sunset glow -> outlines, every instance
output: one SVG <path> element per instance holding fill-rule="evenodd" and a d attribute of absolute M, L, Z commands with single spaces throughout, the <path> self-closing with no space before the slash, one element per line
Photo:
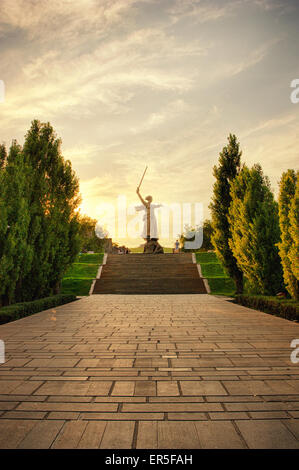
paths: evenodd
<path fill-rule="evenodd" d="M 299 104 L 293 104 L 290 99 L 292 80 L 299 77 L 298 47 L 298 2 L 275 0 L 90 0 L 39 0 L 0 0 L 0 33 L 1 55 L 0 78 L 5 84 L 5 101 L 0 104 L 1 138 L 8 146 L 15 137 L 21 144 L 32 120 L 49 121 L 62 139 L 63 155 L 70 160 L 79 177 L 82 196 L 82 212 L 100 220 L 99 209 L 103 203 L 116 204 L 119 195 L 125 196 L 129 204 L 139 204 L 136 188 L 145 167 L 149 167 L 141 189 L 142 195 L 152 194 L 155 202 L 167 204 L 203 203 L 205 217 L 209 217 L 208 205 L 211 197 L 213 183 L 212 168 L 230 132 L 237 134 L 246 164 L 260 163 L 277 194 L 279 178 L 283 171 L 297 166 L 299 142 Z M 142 240 L 126 237 L 119 242 L 137 246 Z M 172 234 L 164 243 L 172 244 L 176 234 Z"/>

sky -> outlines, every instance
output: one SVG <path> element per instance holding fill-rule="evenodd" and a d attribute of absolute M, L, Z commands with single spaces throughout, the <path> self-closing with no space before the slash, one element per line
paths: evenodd
<path fill-rule="evenodd" d="M 135 190 L 146 165 L 148 169 L 140 191 L 143 196 L 151 194 L 155 202 L 194 208 L 202 204 L 204 218 L 208 218 L 214 179 L 211 173 L 230 132 L 236 134 L 243 152 L 242 161 L 250 166 L 260 162 L 276 195 L 281 174 L 289 168 L 298 168 L 299 138 L 299 105 L 291 102 L 291 81 L 299 77 L 298 44 L 299 1 L 294 0 L 21 0 L 0 0 L 0 78 L 5 84 L 5 100 L 0 105 L 0 140 L 8 145 L 15 137 L 21 145 L 33 119 L 50 122 L 62 141 L 62 154 L 69 159 L 80 180 L 82 199 L 81 212 L 95 218 L 104 226 L 112 220 L 111 215 L 120 195 L 127 205 L 140 204 Z M 137 235 L 113 233 L 115 240 L 133 247 L 142 243 L 137 226 Z M 177 228 L 160 240 L 169 246 L 177 235 Z M 126 221 L 132 220 L 132 209 Z"/>

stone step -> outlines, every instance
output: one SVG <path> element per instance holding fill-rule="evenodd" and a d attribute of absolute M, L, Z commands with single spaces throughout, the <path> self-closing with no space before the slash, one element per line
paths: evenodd
<path fill-rule="evenodd" d="M 164 255 L 156 255 L 155 257 L 151 257 L 148 255 L 150 257 L 140 259 L 132 258 L 129 256 L 120 256 L 116 259 L 111 260 L 108 256 L 106 263 L 109 264 L 134 264 L 138 265 L 143 264 L 170 264 L 174 265 L 181 264 L 187 264 L 192 263 L 192 258 L 176 258 L 175 256 L 171 257 L 164 257 Z"/>
<path fill-rule="evenodd" d="M 101 278 L 97 280 L 94 287 L 93 294 L 200 294 L 206 293 L 204 282 L 199 276 L 196 265 L 192 261 L 192 256 L 189 252 L 179 254 L 161 254 L 157 255 L 147 254 L 109 255 L 101 273 Z"/>
<path fill-rule="evenodd" d="M 118 279 L 117 281 L 101 278 L 96 281 L 93 294 L 169 294 L 203 294 L 207 292 L 204 285 L 202 279 L 164 279 L 162 283 L 160 279 L 153 279 L 149 280 L 137 279 Z"/>
<path fill-rule="evenodd" d="M 149 272 L 147 273 L 141 273 L 137 272 L 131 273 L 110 273 L 102 272 L 101 279 L 108 279 L 112 280 L 119 279 L 136 279 L 140 278 L 145 280 L 150 279 L 159 279 L 163 281 L 165 279 L 198 279 L 198 273 L 189 273 L 191 272 L 183 273 L 160 273 Z"/>
<path fill-rule="evenodd" d="M 103 272 L 107 273 L 134 273 L 132 272 L 141 273 L 145 273 L 154 272 L 158 274 L 161 273 L 166 274 L 172 272 L 179 274 L 189 272 L 197 272 L 197 268 L 195 264 L 193 265 L 176 265 L 178 266 L 170 265 L 165 265 L 161 264 L 160 266 L 152 265 L 148 265 L 146 266 L 142 265 L 138 266 L 128 265 L 116 265 L 118 266 L 110 265 L 103 265 Z"/>

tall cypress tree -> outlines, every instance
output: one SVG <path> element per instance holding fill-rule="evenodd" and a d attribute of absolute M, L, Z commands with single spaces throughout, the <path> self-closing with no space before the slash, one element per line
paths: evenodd
<path fill-rule="evenodd" d="M 286 287 L 288 291 L 293 298 L 298 300 L 299 296 L 298 280 L 299 276 L 299 263 L 298 259 L 299 247 L 299 229 L 298 225 L 299 215 L 299 171 L 296 176 L 295 170 L 289 170 L 283 173 L 280 181 L 279 200 L 279 219 L 281 234 L 281 241 L 278 245 L 283 269 L 283 274 Z"/>
<path fill-rule="evenodd" d="M 29 169 L 29 177 L 30 224 L 28 232 L 28 243 L 33 250 L 33 258 L 30 273 L 21 279 L 22 289 L 20 293 L 21 300 L 30 300 L 58 292 L 60 282 L 66 269 L 73 261 L 79 250 L 79 226 L 77 220 L 76 210 L 80 201 L 78 180 L 72 170 L 70 162 L 63 159 L 60 148 L 60 142 L 49 123 L 43 124 L 36 120 L 32 125 L 26 136 L 23 152 L 25 161 Z"/>
<path fill-rule="evenodd" d="M 228 145 L 224 147 L 219 157 L 219 164 L 213 168 L 213 174 L 216 179 L 213 188 L 213 196 L 210 206 L 212 217 L 212 224 L 213 228 L 212 241 L 214 247 L 217 255 L 227 272 L 234 281 L 236 286 L 236 293 L 242 293 L 243 289 L 243 274 L 238 266 L 235 258 L 229 245 L 230 231 L 228 216 L 229 207 L 231 202 L 230 185 L 233 180 L 240 173 L 241 159 L 242 153 L 239 148 L 239 143 L 235 135 L 230 134 L 228 138 Z"/>
<path fill-rule="evenodd" d="M 4 168 L 7 158 L 7 153 L 6 148 L 4 144 L 0 144 L 0 170 Z"/>
<path fill-rule="evenodd" d="M 232 201 L 230 206 L 228 219 L 230 224 L 231 238 L 228 242 L 239 267 L 248 281 L 251 288 L 255 293 L 264 294 L 276 294 L 281 288 L 283 280 L 277 245 L 280 239 L 280 235 L 278 215 L 278 206 L 274 199 L 268 179 L 263 173 L 260 165 L 254 165 L 252 170 L 244 166 L 239 174 L 231 184 L 231 193 Z"/>
<path fill-rule="evenodd" d="M 27 195 L 28 195 L 27 173 L 21 148 L 14 140 L 9 151 L 4 169 L 0 173 L 0 185 L 1 189 L 0 196 L 0 277 L 0 304 L 5 305 L 18 301 L 16 293 L 21 274 L 28 273 L 31 266 L 32 252 L 27 244 L 27 236 L 30 218 L 30 213 Z"/>
<path fill-rule="evenodd" d="M 296 178 L 296 188 L 293 200 L 291 204 L 290 213 L 290 233 L 292 237 L 293 242 L 290 251 L 291 266 L 293 274 L 296 278 L 297 282 L 297 292 L 298 294 L 299 266 L 299 171 L 297 171 Z"/>

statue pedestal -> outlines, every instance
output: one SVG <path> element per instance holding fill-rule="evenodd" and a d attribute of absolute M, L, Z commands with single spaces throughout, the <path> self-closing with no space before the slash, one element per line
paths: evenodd
<path fill-rule="evenodd" d="M 144 253 L 151 254 L 163 254 L 164 252 L 163 247 L 155 240 L 149 240 L 145 243 L 144 248 Z"/>

